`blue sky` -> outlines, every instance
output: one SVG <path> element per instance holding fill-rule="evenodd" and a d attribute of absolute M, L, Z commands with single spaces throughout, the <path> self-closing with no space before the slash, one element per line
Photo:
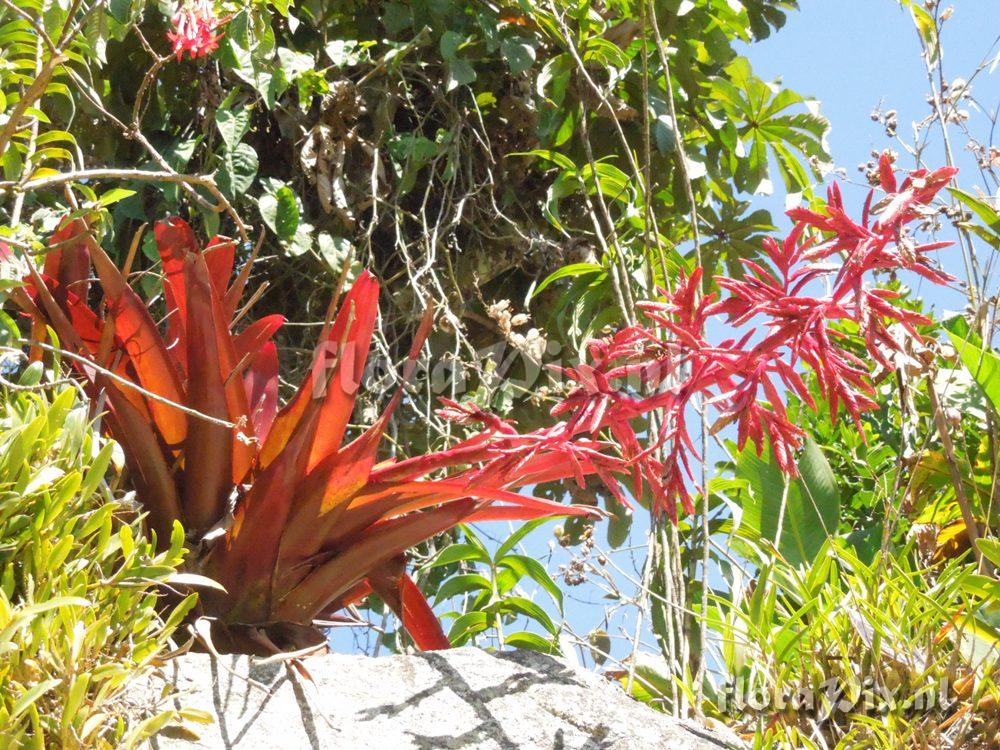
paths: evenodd
<path fill-rule="evenodd" d="M 871 151 L 889 148 L 902 152 L 898 144 L 886 136 L 884 127 L 870 118 L 874 108 L 898 111 L 899 137 L 912 142 L 913 123 L 922 121 L 932 112 L 926 98 L 930 88 L 920 52 L 920 42 L 908 12 L 895 0 L 801 0 L 801 11 L 790 13 L 786 26 L 764 41 L 743 47 L 757 75 L 766 80 L 780 78 L 785 86 L 821 101 L 822 113 L 832 124 L 828 140 L 836 166 L 847 170 L 847 180 L 858 185 L 844 191 L 859 207 L 867 188 L 856 166 L 871 159 Z M 989 60 L 1000 50 L 1000 2 L 996 0 L 953 0 L 953 15 L 944 25 L 942 34 L 943 62 L 947 82 L 970 77 L 984 59 Z M 962 188 L 992 191 L 982 180 L 959 132 L 952 130 L 953 145 Z M 974 96 L 989 110 L 1000 105 L 1000 67 L 991 75 L 981 74 L 970 87 Z M 940 312 L 963 304 L 959 294 L 919 288 L 919 292 Z M 946 164 L 937 129 L 924 156 L 927 166 L 934 167 Z M 941 251 L 939 262 L 956 276 L 964 276 L 958 249 Z M 991 128 L 985 114 L 970 107 L 970 130 L 984 138 Z M 784 196 L 776 194 L 772 199 L 758 200 L 779 217 Z M 913 158 L 901 153 L 900 166 L 914 167 Z"/>
<path fill-rule="evenodd" d="M 829 140 L 837 165 L 848 168 L 854 178 L 856 163 L 867 160 L 870 150 L 889 145 L 883 129 L 868 116 L 876 105 L 899 111 L 900 135 L 907 135 L 910 122 L 923 119 L 931 110 L 924 100 L 929 87 L 919 52 L 918 37 L 909 16 L 895 0 L 802 0 L 802 10 L 790 14 L 786 26 L 768 39 L 744 48 L 758 76 L 768 80 L 780 77 L 786 86 L 819 100 L 832 128 Z M 1000 3 L 995 0 L 954 0 L 954 15 L 945 23 L 942 38 L 946 74 L 949 78 L 969 76 L 993 47 L 1000 32 Z M 1000 69 L 992 76 L 979 79 L 973 92 L 995 105 L 1000 93 Z"/>

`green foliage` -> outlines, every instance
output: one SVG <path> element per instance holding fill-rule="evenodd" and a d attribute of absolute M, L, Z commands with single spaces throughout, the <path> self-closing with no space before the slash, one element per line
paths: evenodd
<path fill-rule="evenodd" d="M 183 534 L 178 527 L 167 550 L 157 554 L 153 542 L 143 539 L 140 520 L 130 500 L 118 498 L 108 484 L 116 446 L 97 438 L 90 428 L 86 407 L 71 387 L 49 397 L 42 392 L 0 393 L 0 536 L 0 716 L 4 747 L 129 748 L 151 727 L 176 717 L 176 711 L 140 723 L 118 700 L 127 682 L 148 668 L 167 643 L 171 633 L 194 602 L 194 594 L 173 606 L 164 622 L 157 585 L 169 583 L 183 556 Z"/>
<path fill-rule="evenodd" d="M 987 599 L 972 565 L 953 561 L 931 572 L 914 566 L 907 550 L 865 564 L 842 543 L 832 539 L 807 568 L 794 567 L 763 554 L 751 561 L 759 565 L 754 584 L 744 589 L 744 580 L 735 580 L 732 599 L 713 595 L 708 616 L 719 633 L 725 678 L 734 681 L 736 692 L 715 684 L 709 709 L 753 737 L 753 747 L 854 748 L 891 748 L 938 745 L 954 739 L 945 718 L 956 710 L 969 712 L 969 699 L 998 695 L 995 680 L 997 632 L 980 612 Z M 990 709 L 981 711 L 962 734 L 961 747 L 990 747 L 993 719 Z M 802 700 L 802 710 L 791 708 L 791 697 Z M 929 706 L 923 711 L 916 702 L 922 698 Z M 969 686 L 979 674 L 974 692 Z"/>
<path fill-rule="evenodd" d="M 756 543 L 763 540 L 774 544 L 781 557 L 793 565 L 810 565 L 823 548 L 828 538 L 837 534 L 840 521 L 840 494 L 835 477 L 820 447 L 808 438 L 798 462 L 799 477 L 791 480 L 783 474 L 768 452 L 759 458 L 750 444 L 739 455 L 736 464 L 736 479 L 746 490 L 741 503 L 742 512 L 738 527 L 740 533 Z"/>
<path fill-rule="evenodd" d="M 539 519 L 524 524 L 503 541 L 493 554 L 471 528 L 463 527 L 462 537 L 466 540 L 446 546 L 423 567 L 427 572 L 441 567 L 453 572 L 435 585 L 435 605 L 450 601 L 457 603 L 458 608 L 442 616 L 452 621 L 448 638 L 457 646 L 467 644 L 481 635 L 495 635 L 498 645 L 550 653 L 559 653 L 559 625 L 541 604 L 526 597 L 521 585 L 526 583 L 543 590 L 562 616 L 563 594 L 543 564 L 533 557 L 517 552 L 518 546 L 526 536 L 550 520 Z M 541 632 L 518 626 L 519 621 L 540 626 Z"/>

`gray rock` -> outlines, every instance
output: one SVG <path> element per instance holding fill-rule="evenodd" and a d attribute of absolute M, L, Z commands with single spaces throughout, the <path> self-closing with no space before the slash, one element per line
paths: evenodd
<path fill-rule="evenodd" d="M 202 748 L 337 750 L 535 750 L 650 750 L 717 750 L 739 746 L 732 739 L 666 716 L 630 699 L 617 685 L 551 657 L 527 651 L 496 656 L 477 649 L 464 648 L 449 651 L 380 658 L 340 655 L 314 656 L 303 661 L 312 683 L 277 663 L 259 664 L 246 657 L 227 656 L 219 660 L 200 654 L 185 655 L 167 665 L 161 674 L 146 678 L 129 690 L 128 701 L 147 710 L 181 707 L 201 709 L 214 715 L 216 723 L 199 729 L 200 739 L 183 738 L 168 731 L 150 741 L 153 750 L 195 750 Z"/>

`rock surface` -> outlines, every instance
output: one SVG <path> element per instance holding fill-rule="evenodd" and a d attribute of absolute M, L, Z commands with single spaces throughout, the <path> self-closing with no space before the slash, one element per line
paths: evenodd
<path fill-rule="evenodd" d="M 149 708 L 186 707 L 211 712 L 216 723 L 199 729 L 198 741 L 163 733 L 149 742 L 154 750 L 195 750 L 205 748 L 336 750 L 523 750 L 651 750 L 718 750 L 738 745 L 693 724 L 672 719 L 628 698 L 621 689 L 596 675 L 547 656 L 524 651 L 496 656 L 474 649 L 379 658 L 339 655 L 313 657 L 303 661 L 314 682 L 310 683 L 277 663 L 257 664 L 246 657 L 227 656 L 219 660 L 203 654 L 188 654 L 170 663 L 160 674 L 141 681 L 129 693 L 129 702 Z"/>

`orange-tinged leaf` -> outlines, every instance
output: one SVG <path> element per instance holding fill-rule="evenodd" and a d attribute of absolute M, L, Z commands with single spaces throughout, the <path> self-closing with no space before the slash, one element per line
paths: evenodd
<path fill-rule="evenodd" d="M 184 263 L 188 255 L 197 252 L 197 240 L 190 226 L 180 218 L 174 217 L 156 223 L 154 227 L 154 235 L 164 274 L 163 288 L 167 311 L 168 345 L 178 367 L 184 374 L 187 362 L 186 348 L 187 310 L 187 293 L 184 270 Z"/>
<path fill-rule="evenodd" d="M 367 483 L 388 418 L 388 411 L 360 437 L 327 459 L 306 476 L 297 489 L 282 538 L 275 576 L 280 585 L 287 582 L 287 578 L 300 579 L 305 572 L 301 563 L 327 547 L 329 532 L 338 525 L 351 500 Z"/>
<path fill-rule="evenodd" d="M 337 349 L 324 365 L 328 372 L 315 373 L 315 383 L 326 382 L 319 414 L 319 424 L 314 438 L 307 467 L 311 469 L 340 447 L 348 422 L 354 410 L 355 400 L 371 347 L 371 342 L 378 313 L 379 285 L 371 275 L 364 274 L 353 286 L 331 331 L 330 341 L 337 342 Z"/>
<path fill-rule="evenodd" d="M 115 331 L 124 344 L 142 387 L 173 402 L 184 403 L 186 399 L 174 364 L 145 305 L 127 284 L 124 278 L 100 246 L 95 244 L 90 255 L 106 294 L 109 312 L 115 320 Z M 149 409 L 162 436 L 169 445 L 180 445 L 187 433 L 187 418 L 183 412 L 162 402 L 149 399 Z"/>
<path fill-rule="evenodd" d="M 252 358 L 244 378 L 244 386 L 250 409 L 250 419 L 256 439 L 261 442 L 265 441 L 276 416 L 278 407 L 279 384 L 278 380 L 279 364 L 276 344 L 267 341 Z"/>
<path fill-rule="evenodd" d="M 269 341 L 285 322 L 285 316 L 276 313 L 260 319 L 251 324 L 233 338 L 233 347 L 238 363 L 248 356 L 252 357 Z"/>
<path fill-rule="evenodd" d="M 84 221 L 78 218 L 64 223 L 52 236 L 49 243 L 52 248 L 46 255 L 43 270 L 45 275 L 54 279 L 63 287 L 85 300 L 89 289 L 90 267 L 90 246 L 95 243 Z"/>
<path fill-rule="evenodd" d="M 458 524 L 476 508 L 473 500 L 444 505 L 424 512 L 390 520 L 374 526 L 356 539 L 350 547 L 334 554 L 326 561 L 318 565 L 289 592 L 274 592 L 280 596 L 275 604 L 273 613 L 276 618 L 297 622 L 307 622 L 347 592 L 371 571 L 401 554 L 407 549 Z"/>
<path fill-rule="evenodd" d="M 169 544 L 174 520 L 183 520 L 180 501 L 170 468 L 167 464 L 156 436 L 150 427 L 148 419 L 124 399 L 109 399 L 107 421 L 116 440 L 128 449 L 124 451 L 126 463 L 148 516 L 147 525 L 157 533 L 157 539 L 161 547 Z"/>
<path fill-rule="evenodd" d="M 418 648 L 425 651 L 448 649 L 451 645 L 431 607 L 421 591 L 405 571 L 405 559 L 399 559 L 372 573 L 368 578 L 374 590 L 399 617 L 404 627 L 411 636 Z"/>
<path fill-rule="evenodd" d="M 190 408 L 220 420 L 229 421 L 230 415 L 223 375 L 219 368 L 224 366 L 223 355 L 217 336 L 217 322 L 213 302 L 213 292 L 206 264 L 202 256 L 192 253 L 185 260 L 185 280 L 189 309 L 187 345 L 189 379 L 188 390 Z M 184 480 L 185 520 L 194 532 L 203 532 L 222 519 L 225 515 L 233 485 L 233 436 L 231 428 L 192 416 L 189 422 L 184 448 Z M 243 383 L 236 383 L 241 391 Z"/>
<path fill-rule="evenodd" d="M 310 371 L 291 400 L 280 410 L 261 453 L 260 462 L 265 468 L 277 457 L 296 431 L 302 429 L 311 431 L 308 466 L 316 466 L 323 457 L 319 455 L 323 446 L 339 447 L 343 432 L 353 410 L 354 394 L 350 394 L 350 407 L 346 414 L 336 410 L 344 404 L 336 393 L 330 397 L 333 402 L 323 415 L 321 446 L 314 451 L 311 442 L 318 428 L 319 420 L 315 419 L 316 412 L 327 403 L 327 380 L 332 374 L 336 375 L 338 357 L 349 341 L 361 338 L 354 335 L 360 328 L 353 325 L 357 315 L 361 316 L 362 324 L 377 310 L 378 284 L 369 272 L 363 272 L 348 293 L 332 325 L 328 326 L 317 345 Z M 362 345 L 370 347 L 370 332 Z M 358 344 L 354 343 L 351 348 L 356 351 Z"/>

